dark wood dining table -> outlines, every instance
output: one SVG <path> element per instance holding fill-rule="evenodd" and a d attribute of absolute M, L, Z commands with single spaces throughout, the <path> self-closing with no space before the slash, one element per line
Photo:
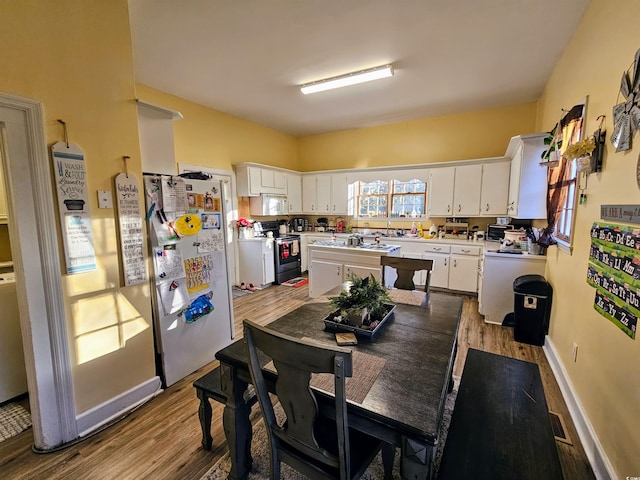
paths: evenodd
<path fill-rule="evenodd" d="M 433 478 L 433 459 L 438 443 L 447 394 L 452 384 L 452 373 L 457 346 L 457 334 L 462 308 L 462 298 L 444 294 L 432 293 L 428 307 L 397 303 L 393 316 L 387 321 L 374 341 L 360 340 L 353 350 L 385 359 L 384 365 L 361 403 L 348 400 L 349 427 L 366 432 L 400 448 L 402 478 L 417 480 Z M 244 340 L 239 340 L 215 354 L 221 365 L 221 387 L 227 399 L 223 415 L 223 422 L 232 464 L 229 479 L 244 480 L 248 475 L 251 465 L 250 449 L 252 432 L 249 416 L 251 407 L 245 402 L 247 388 L 251 381 L 248 365 L 248 356 Z M 323 319 L 333 310 L 327 301 L 306 304 L 270 323 L 268 327 L 297 338 L 304 338 L 326 343 L 335 341 L 334 333 L 325 330 Z M 316 389 L 320 412 L 329 416 L 334 406 L 332 394 Z M 265 357 L 262 366 L 269 387 L 273 392 L 277 373 L 266 367 L 270 360 Z"/>

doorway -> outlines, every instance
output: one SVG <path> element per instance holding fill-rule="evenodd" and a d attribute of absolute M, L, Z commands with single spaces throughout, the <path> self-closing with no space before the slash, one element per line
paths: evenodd
<path fill-rule="evenodd" d="M 0 93 L 0 120 L 5 126 L 3 143 L 6 148 L 2 166 L 6 185 L 9 238 L 11 245 L 26 370 L 35 448 L 42 450 L 50 450 L 77 437 L 77 431 L 62 290 L 59 251 L 49 164 L 44 126 L 43 106 L 37 101 Z"/>

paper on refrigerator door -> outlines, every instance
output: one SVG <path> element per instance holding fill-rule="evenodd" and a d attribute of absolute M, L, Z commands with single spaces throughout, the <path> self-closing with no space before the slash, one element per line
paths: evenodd
<path fill-rule="evenodd" d="M 198 253 L 204 253 L 224 250 L 224 240 L 222 232 L 218 230 L 203 230 L 198 233 Z"/>
<path fill-rule="evenodd" d="M 165 316 L 178 312 L 189 306 L 189 297 L 186 285 L 186 278 L 179 278 L 173 280 L 161 283 L 157 285 L 157 289 L 162 305 Z"/>

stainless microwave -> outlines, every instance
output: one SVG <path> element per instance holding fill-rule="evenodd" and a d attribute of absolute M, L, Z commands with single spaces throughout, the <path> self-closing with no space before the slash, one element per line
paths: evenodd
<path fill-rule="evenodd" d="M 506 230 L 511 230 L 514 228 L 512 225 L 490 224 L 487 228 L 487 240 L 494 241 L 500 241 L 504 238 Z"/>

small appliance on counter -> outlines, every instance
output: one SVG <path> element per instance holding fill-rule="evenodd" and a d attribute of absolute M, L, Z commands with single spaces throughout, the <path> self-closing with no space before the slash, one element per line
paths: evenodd
<path fill-rule="evenodd" d="M 324 232 L 327 230 L 329 223 L 327 218 L 325 217 L 320 217 L 316 222 L 316 231 L 319 232 Z"/>
<path fill-rule="evenodd" d="M 298 217 L 299 218 L 294 218 L 291 220 L 293 232 L 301 232 L 306 231 L 306 227 L 308 223 L 306 219 Z"/>
<path fill-rule="evenodd" d="M 513 226 L 509 225 L 499 224 L 488 224 L 486 234 L 486 239 L 490 241 L 496 241 L 501 242 L 503 239 L 507 230 L 513 230 Z"/>

